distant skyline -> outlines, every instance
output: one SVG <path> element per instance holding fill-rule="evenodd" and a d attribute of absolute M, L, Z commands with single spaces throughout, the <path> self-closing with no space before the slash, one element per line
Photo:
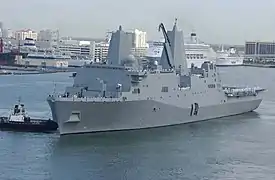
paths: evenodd
<path fill-rule="evenodd" d="M 179 28 L 184 30 L 185 36 L 193 30 L 195 30 L 200 40 L 209 43 L 234 44 L 244 44 L 244 40 L 262 40 L 271 41 L 275 40 L 275 0 L 263 0 L 259 1 L 253 0 L 178 0 L 162 1 L 152 0 L 148 1 L 142 0 L 137 1 L 129 0 L 119 0 L 115 1 L 105 0 L 96 1 L 86 0 L 71 1 L 59 0 L 49 0 L 45 1 L 39 0 L 23 0 L 25 1 L 14 0 L 2 1 L 0 8 L 0 21 L 4 22 L 4 27 L 15 29 L 30 28 L 36 30 L 44 29 L 48 28 L 53 29 L 59 29 L 62 36 L 70 36 L 100 38 L 104 37 L 107 31 L 116 30 L 120 24 L 126 30 L 136 28 L 147 32 L 149 40 L 162 37 L 157 28 L 160 22 L 165 23 L 166 29 L 171 29 L 175 18 L 177 16 Z"/>

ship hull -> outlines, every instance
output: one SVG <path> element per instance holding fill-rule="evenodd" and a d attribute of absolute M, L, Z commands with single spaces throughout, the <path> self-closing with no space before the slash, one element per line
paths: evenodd
<path fill-rule="evenodd" d="M 262 99 L 252 96 L 254 97 L 235 98 L 224 103 L 208 106 L 203 106 L 199 108 L 197 115 L 191 115 L 191 108 L 181 108 L 167 104 L 162 103 L 151 100 L 117 102 L 95 102 L 56 100 L 48 99 L 48 102 L 52 111 L 53 120 L 57 121 L 60 135 L 83 133 L 101 132 L 105 131 L 126 130 L 140 129 L 175 125 L 223 117 L 245 113 L 255 110 L 261 103 Z M 79 121 L 73 121 L 69 122 L 73 111 L 78 112 Z"/>
<path fill-rule="evenodd" d="M 55 132 L 58 128 L 58 127 L 57 123 L 51 120 L 32 120 L 29 122 L 11 122 L 7 121 L 8 117 L 0 117 L 0 130 L 3 131 L 11 131 L 30 132 Z"/>
<path fill-rule="evenodd" d="M 216 62 L 216 66 L 242 66 L 243 64 L 243 58 L 230 58 L 228 57 L 224 59 L 217 59 Z"/>
<path fill-rule="evenodd" d="M 46 56 L 48 57 L 41 56 L 43 57 L 39 56 L 27 56 L 28 59 L 41 59 L 48 60 L 46 59 L 55 60 L 60 60 L 69 59 L 71 58 L 63 57 L 50 57 Z"/>

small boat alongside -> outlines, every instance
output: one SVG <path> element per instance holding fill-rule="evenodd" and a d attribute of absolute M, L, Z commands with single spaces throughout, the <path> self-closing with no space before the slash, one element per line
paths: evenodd
<path fill-rule="evenodd" d="M 37 132 L 52 132 L 56 131 L 58 127 L 57 123 L 49 119 L 50 120 L 36 119 L 30 118 L 27 114 L 25 110 L 24 104 L 20 103 L 20 100 L 19 103 L 14 105 L 14 107 L 12 111 L 8 117 L 0 117 L 0 130 L 14 131 L 18 131 Z"/>

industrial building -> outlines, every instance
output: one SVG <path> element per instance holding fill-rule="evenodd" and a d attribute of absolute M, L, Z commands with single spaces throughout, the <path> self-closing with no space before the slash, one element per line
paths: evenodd
<path fill-rule="evenodd" d="M 245 59 L 246 61 L 259 62 L 265 63 L 266 62 L 271 62 L 269 61 L 275 62 L 275 42 L 269 42 L 251 41 L 245 43 Z"/>

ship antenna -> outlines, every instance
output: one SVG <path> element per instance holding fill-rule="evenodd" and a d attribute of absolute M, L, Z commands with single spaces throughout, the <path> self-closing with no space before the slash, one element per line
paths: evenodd
<path fill-rule="evenodd" d="M 177 20 L 179 19 L 175 18 L 175 22 L 174 25 L 177 25 Z"/>
<path fill-rule="evenodd" d="M 53 95 L 57 94 L 56 93 L 56 84 L 53 80 L 54 86 L 53 91 Z"/>

